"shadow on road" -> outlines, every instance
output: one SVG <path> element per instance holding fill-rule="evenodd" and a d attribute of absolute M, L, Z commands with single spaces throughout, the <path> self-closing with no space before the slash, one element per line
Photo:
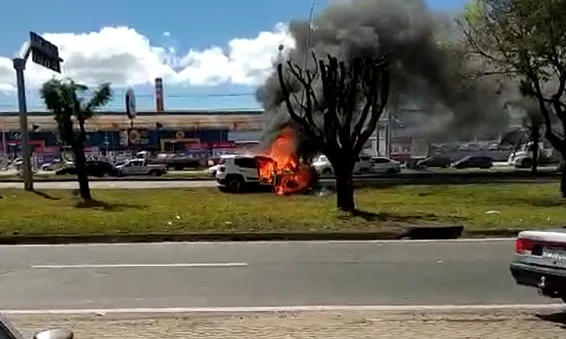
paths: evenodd
<path fill-rule="evenodd" d="M 566 329 L 566 312 L 557 312 L 559 313 L 545 314 L 537 314 L 536 317 L 544 321 L 546 321 L 561 325 L 561 328 Z"/>
<path fill-rule="evenodd" d="M 105 211 L 113 212 L 117 212 L 122 211 L 126 209 L 144 209 L 148 207 L 144 205 L 131 204 L 115 203 L 109 203 L 101 201 L 95 200 L 90 201 L 82 201 L 78 202 L 75 206 L 76 208 L 85 209 L 97 209 Z"/>

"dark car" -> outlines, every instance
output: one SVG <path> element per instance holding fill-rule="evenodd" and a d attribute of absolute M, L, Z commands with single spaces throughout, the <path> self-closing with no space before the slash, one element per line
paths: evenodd
<path fill-rule="evenodd" d="M 434 155 L 418 161 L 416 165 L 417 168 L 434 167 L 446 168 L 450 167 L 451 161 L 451 159 L 447 157 L 438 155 Z"/>
<path fill-rule="evenodd" d="M 113 176 L 121 176 L 121 172 L 112 164 L 108 162 L 102 161 L 86 161 L 86 167 L 87 175 L 96 177 Z M 75 165 L 71 165 L 73 166 L 68 166 L 56 171 L 56 175 L 76 175 L 77 173 Z"/>
<path fill-rule="evenodd" d="M 489 168 L 493 167 L 493 159 L 489 157 L 485 156 L 468 156 L 459 160 L 453 164 L 453 167 L 458 169 L 473 168 L 489 169 Z"/>

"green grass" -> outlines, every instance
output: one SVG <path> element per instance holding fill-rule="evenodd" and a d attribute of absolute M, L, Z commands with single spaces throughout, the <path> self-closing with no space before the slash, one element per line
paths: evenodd
<path fill-rule="evenodd" d="M 348 216 L 335 212 L 335 195 L 279 197 L 269 193 L 238 195 L 226 194 L 212 188 L 144 190 L 93 190 L 94 197 L 103 203 L 93 206 L 82 206 L 69 190 L 46 190 L 38 194 L 15 189 L 0 189 L 0 234 L 110 234 L 162 232 L 279 231 L 290 231 L 377 230 L 390 226 L 429 223 L 455 225 L 464 225 L 467 229 L 514 228 L 532 228 L 562 225 L 566 219 L 566 201 L 559 198 L 557 184 L 512 184 L 504 185 L 420 186 L 407 186 L 379 189 L 360 189 L 355 193 L 358 208 L 374 214 L 364 217 Z M 492 214 L 485 213 L 494 210 L 500 213 Z"/>

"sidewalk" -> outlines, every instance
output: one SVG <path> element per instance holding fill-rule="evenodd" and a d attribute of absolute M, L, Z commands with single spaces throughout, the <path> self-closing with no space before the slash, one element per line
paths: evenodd
<path fill-rule="evenodd" d="M 246 339 L 267 338 L 271 339 L 296 338 L 333 338 L 337 339 L 388 338 L 467 339 L 564 338 L 566 331 L 566 314 L 554 315 L 546 313 L 544 321 L 534 313 L 504 312 L 482 312 L 461 313 L 409 313 L 375 312 L 346 312 L 258 314 L 232 315 L 158 315 L 151 318 L 147 315 L 77 316 L 9 316 L 10 320 L 28 337 L 40 329 L 61 327 L 72 328 L 77 339 L 112 338 L 128 339 L 133 338 L 189 338 L 210 339 L 217 338 Z"/>

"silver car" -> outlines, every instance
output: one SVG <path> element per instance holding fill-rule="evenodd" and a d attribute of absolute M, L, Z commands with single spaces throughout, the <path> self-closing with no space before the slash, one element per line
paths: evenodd
<path fill-rule="evenodd" d="M 566 302 L 566 229 L 553 229 L 555 230 L 537 231 L 524 231 L 519 233 L 515 243 L 515 252 L 514 259 L 510 265 L 511 272 L 517 284 L 537 288 L 541 295 L 552 298 L 560 298 Z"/>

